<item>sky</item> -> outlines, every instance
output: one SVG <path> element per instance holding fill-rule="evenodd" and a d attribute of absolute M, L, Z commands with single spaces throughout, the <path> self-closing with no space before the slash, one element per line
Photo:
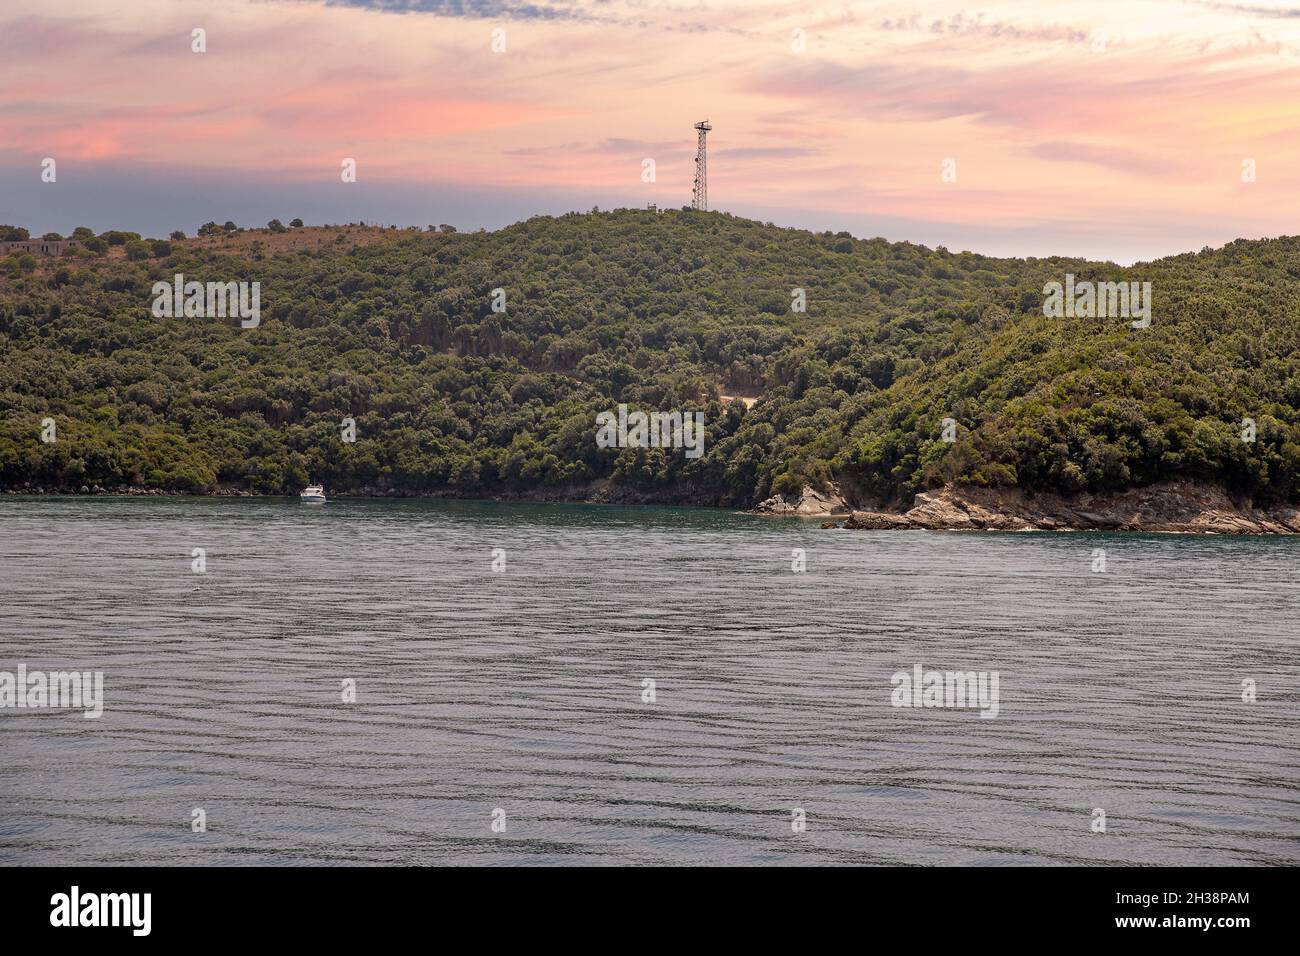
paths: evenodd
<path fill-rule="evenodd" d="M 42 232 L 119 228 L 157 236 L 212 220 L 263 226 L 269 219 L 496 228 L 540 213 L 690 203 L 698 120 L 709 119 L 709 208 L 784 225 L 1014 256 L 1077 255 L 1128 263 L 1254 237 L 1300 234 L 1300 1 L 1054 0 L 794 3 L 759 0 L 242 0 L 196 3 L 185 0 L 0 0 L 0 221 Z M 346 159 L 355 160 L 356 182 L 342 181 Z M 203 30 L 205 52 L 195 52 L 194 30 Z"/>

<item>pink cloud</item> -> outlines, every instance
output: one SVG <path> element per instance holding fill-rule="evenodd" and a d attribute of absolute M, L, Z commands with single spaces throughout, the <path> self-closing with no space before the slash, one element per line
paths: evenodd
<path fill-rule="evenodd" d="M 693 171 L 694 121 L 709 116 L 715 125 L 710 173 L 714 204 L 969 226 L 996 221 L 1038 230 L 1128 234 L 1164 222 L 1181 242 L 1190 216 L 1209 224 L 1238 223 L 1240 235 L 1285 232 L 1284 210 L 1300 180 L 1300 71 L 1289 51 L 1300 50 L 1300 22 L 1219 6 L 1136 0 L 1121 5 L 1065 0 L 1046 12 L 1023 0 L 989 0 L 985 13 L 972 15 L 956 0 L 927 1 L 924 14 L 893 2 L 819 12 L 768 0 L 660 7 L 616 0 L 565 5 L 562 17 L 498 17 L 425 13 L 393 14 L 343 4 L 144 1 L 130 16 L 110 0 L 83 0 L 75 7 L 0 16 L 0 143 L 25 169 L 33 157 L 52 155 L 90 165 L 130 163 L 186 173 L 215 169 L 269 182 L 335 180 L 341 157 L 356 157 L 366 180 L 575 192 L 598 186 L 631 202 L 685 200 Z M 188 33 L 200 22 L 208 31 L 208 54 L 191 54 Z M 1242 157 L 1258 159 L 1261 179 L 1248 187 L 1239 178 Z M 508 52 L 493 54 L 489 30 L 505 25 Z M 657 161 L 657 182 L 640 181 L 644 157 Z M 940 162 L 955 160 L 957 181 L 940 181 Z M 790 41 L 795 28 L 806 31 L 807 49 L 796 54 Z M 1110 37 L 1103 53 L 1090 45 L 1097 28 Z"/>

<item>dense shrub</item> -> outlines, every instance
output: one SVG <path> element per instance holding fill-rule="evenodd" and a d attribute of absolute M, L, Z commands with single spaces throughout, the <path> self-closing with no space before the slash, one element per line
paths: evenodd
<path fill-rule="evenodd" d="M 274 235 L 205 223 L 197 240 L 168 248 L 116 231 L 93 243 L 125 243 L 129 258 L 46 260 L 19 256 L 0 261 L 0 486 L 133 483 L 194 492 L 223 486 L 293 493 L 310 477 L 340 491 L 365 487 L 420 493 L 568 493 L 602 478 L 663 499 L 746 506 L 770 494 L 841 479 L 869 498 L 904 500 L 918 490 L 950 480 L 1077 492 L 1191 477 L 1265 497 L 1300 499 L 1300 341 L 1295 276 L 1300 275 L 1300 240 L 1248 241 L 1129 268 L 1069 259 L 1011 260 L 768 226 L 718 213 L 622 211 L 535 218 L 493 233 L 305 229 Z M 622 402 L 636 408 L 706 412 L 706 454 L 595 447 L 595 415 Z M 1081 279 L 1151 281 L 1156 304 L 1150 329 L 1132 329 L 1124 319 L 1046 319 L 1042 287 L 1069 272 Z M 238 319 L 152 318 L 150 286 L 176 271 L 201 281 L 260 281 L 262 324 L 242 330 Z M 40 420 L 59 421 L 59 443 L 40 443 Z M 340 440 L 343 418 L 356 421 L 356 444 Z M 1256 441 L 1241 441 L 1242 419 L 1256 423 Z M 493 312 L 494 289 L 505 289 L 505 312 Z M 806 294 L 806 312 L 790 311 L 798 288 Z M 943 442 L 944 419 L 953 419 L 955 442 Z M 753 408 L 719 396 L 759 396 Z"/>

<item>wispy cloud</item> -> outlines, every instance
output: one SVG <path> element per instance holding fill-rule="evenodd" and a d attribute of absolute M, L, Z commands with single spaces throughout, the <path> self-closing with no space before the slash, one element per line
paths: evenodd
<path fill-rule="evenodd" d="M 328 5 L 358 7 L 388 13 L 422 13 L 445 17 L 460 17 L 481 19 L 552 20 L 587 20 L 595 18 L 579 5 L 571 2 L 516 2 L 510 0 L 326 0 Z"/>
<path fill-rule="evenodd" d="M 1212 0 L 1187 0 L 1191 4 L 1222 12 L 1267 18 L 1287 19 L 1300 18 L 1300 8 L 1289 6 L 1273 6 L 1219 2 Z"/>
<path fill-rule="evenodd" d="M 1150 155 L 1119 147 L 1076 142 L 1043 142 L 1030 147 L 1027 152 L 1036 158 L 1057 162 L 1090 164 L 1127 173 L 1134 176 L 1167 175 L 1171 173 L 1171 165 L 1167 157 Z"/>
<path fill-rule="evenodd" d="M 817 8 L 781 0 L 233 0 L 218 7 L 198 0 L 52 0 L 42 6 L 0 9 L 0 167 L 6 207 L 52 218 L 35 228 L 63 228 L 88 201 L 116 211 L 128 227 L 151 183 L 223 183 L 222 197 L 296 195 L 322 209 L 361 208 L 382 192 L 391 208 L 426 217 L 425 197 L 475 196 L 493 211 L 481 224 L 573 204 L 678 205 L 690 198 L 696 120 L 711 118 L 710 193 L 715 206 L 772 219 L 1001 251 L 1152 255 L 1250 235 L 1295 232 L 1291 199 L 1300 189 L 1300 6 L 1252 1 L 987 0 L 974 12 L 964 0 L 887 0 Z M 214 218 L 201 195 L 159 186 L 158 202 L 176 205 L 182 225 Z M 38 180 L 43 157 L 61 162 L 57 187 Z M 355 189 L 338 181 L 341 159 L 358 161 Z M 191 29 L 207 30 L 207 53 L 191 53 Z M 494 53 L 491 31 L 506 28 L 506 51 Z M 1257 181 L 1241 180 L 1242 160 L 1256 162 Z M 656 176 L 642 175 L 646 158 L 655 160 Z M 950 161 L 956 178 L 939 176 Z"/>

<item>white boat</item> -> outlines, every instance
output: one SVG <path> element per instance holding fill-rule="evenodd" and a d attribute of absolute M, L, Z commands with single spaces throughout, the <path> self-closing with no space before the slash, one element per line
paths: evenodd
<path fill-rule="evenodd" d="M 309 485 L 305 490 L 300 493 L 300 499 L 305 502 L 310 503 L 324 503 L 326 498 L 323 492 L 323 487 L 319 485 Z"/>

